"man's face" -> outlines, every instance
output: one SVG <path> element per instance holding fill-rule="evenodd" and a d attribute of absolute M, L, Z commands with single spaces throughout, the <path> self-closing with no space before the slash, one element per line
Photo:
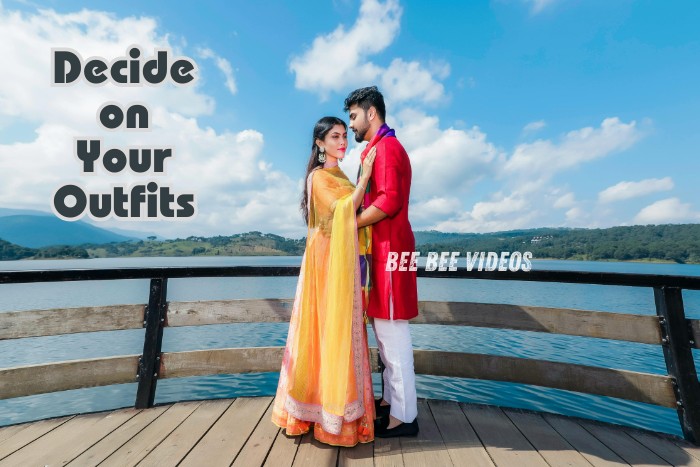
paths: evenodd
<path fill-rule="evenodd" d="M 370 126 L 367 116 L 367 111 L 363 110 L 359 105 L 355 104 L 349 108 L 349 126 L 355 135 L 355 139 L 358 143 L 369 140 L 366 139 Z"/>

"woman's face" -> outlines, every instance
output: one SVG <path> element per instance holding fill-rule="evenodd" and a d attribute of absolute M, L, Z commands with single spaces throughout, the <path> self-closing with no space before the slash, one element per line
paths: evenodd
<path fill-rule="evenodd" d="M 347 130 L 343 125 L 335 124 L 322 140 L 324 141 L 317 140 L 317 146 L 324 148 L 327 156 L 337 159 L 344 159 L 348 144 L 347 135 Z"/>

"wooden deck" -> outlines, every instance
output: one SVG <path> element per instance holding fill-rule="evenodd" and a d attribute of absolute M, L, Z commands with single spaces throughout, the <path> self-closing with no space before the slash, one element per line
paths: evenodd
<path fill-rule="evenodd" d="M 318 444 L 307 435 L 301 438 L 289 438 L 270 422 L 271 397 L 231 399 L 183 402 L 143 410 L 127 409 L 58 418 L 0 428 L 0 466 L 34 466 L 57 465 L 84 466 L 229 466 L 403 466 L 562 466 L 657 465 L 700 466 L 700 448 L 679 438 L 612 425 L 567 417 L 506 408 L 432 400 L 419 400 L 419 437 L 382 440 L 352 448 L 339 448 Z"/>

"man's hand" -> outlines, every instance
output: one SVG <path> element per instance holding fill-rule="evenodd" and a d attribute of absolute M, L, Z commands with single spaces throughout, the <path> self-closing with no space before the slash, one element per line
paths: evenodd
<path fill-rule="evenodd" d="M 376 223 L 387 217 L 387 214 L 382 211 L 373 205 L 371 205 L 365 210 L 357 217 L 357 227 L 359 228 Z"/>

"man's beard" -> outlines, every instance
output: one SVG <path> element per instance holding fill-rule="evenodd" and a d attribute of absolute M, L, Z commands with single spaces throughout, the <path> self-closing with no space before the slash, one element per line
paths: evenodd
<path fill-rule="evenodd" d="M 362 128 L 357 128 L 355 131 L 355 138 L 356 142 L 360 143 L 364 141 L 366 135 L 369 130 L 369 124 L 366 124 L 366 126 Z"/>

